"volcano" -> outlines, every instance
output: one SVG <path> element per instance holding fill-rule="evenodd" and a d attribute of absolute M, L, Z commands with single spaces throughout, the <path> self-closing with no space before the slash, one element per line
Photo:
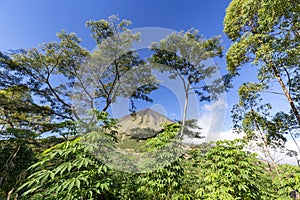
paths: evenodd
<path fill-rule="evenodd" d="M 124 134 L 131 137 L 132 139 L 136 139 L 143 140 L 153 137 L 154 137 L 162 130 L 165 123 L 173 123 L 173 121 L 169 119 L 165 116 L 149 108 L 146 109 L 130 114 L 118 119 L 118 125 L 120 126 L 118 131 L 120 134 Z"/>

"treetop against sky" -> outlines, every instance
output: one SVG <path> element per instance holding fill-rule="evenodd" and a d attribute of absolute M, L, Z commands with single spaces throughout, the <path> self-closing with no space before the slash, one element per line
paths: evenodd
<path fill-rule="evenodd" d="M 90 50 L 95 49 L 95 43 L 90 36 L 90 30 L 84 26 L 87 21 L 91 20 L 106 19 L 109 15 L 116 14 L 122 19 L 128 19 L 132 21 L 131 29 L 136 29 L 146 27 L 155 27 L 164 28 L 173 31 L 179 31 L 194 28 L 199 30 L 199 34 L 203 34 L 207 38 L 219 35 L 223 35 L 221 39 L 229 44 L 222 32 L 223 27 L 222 25 L 225 14 L 225 10 L 230 1 L 221 1 L 223 2 L 214 1 L 204 2 L 192 1 L 188 3 L 181 2 L 153 1 L 149 2 L 131 1 L 124 2 L 110 1 L 90 1 L 83 3 L 70 4 L 66 2 L 46 1 L 42 3 L 38 1 L 32 1 L 27 3 L 21 2 L 16 3 L 10 2 L 2 3 L 0 16 L 6 19 L 2 26 L 7 27 L 1 34 L 3 39 L 0 43 L 0 47 L 1 51 L 7 51 L 10 49 L 36 47 L 44 42 L 57 41 L 55 34 L 63 29 L 69 32 L 75 32 L 78 37 L 82 39 L 82 46 Z M 223 58 L 216 61 L 221 63 L 220 71 L 225 72 L 225 62 Z M 180 118 L 180 113 L 177 110 L 167 113 L 176 118 Z M 158 106 L 162 103 L 164 107 L 168 105 L 162 97 L 159 102 L 153 102 Z M 174 105 L 179 103 L 170 96 Z M 11 15 L 12 8 L 17 14 Z M 199 117 L 197 114 L 192 117 Z M 154 40 L 156 43 L 160 40 Z M 230 124 L 230 119 L 227 123 Z M 229 124 L 226 129 L 230 126 Z"/>
<path fill-rule="evenodd" d="M 223 32 L 223 21 L 226 9 L 230 2 L 229 0 L 223 1 L 214 0 L 210 1 L 195 1 L 183 2 L 177 1 L 171 2 L 158 0 L 143 2 L 137 0 L 125 1 L 92 1 L 71 3 L 64 1 L 43 1 L 34 0 L 30 1 L 21 1 L 17 2 L 9 1 L 2 2 L 0 10 L 0 15 L 1 19 L 6 19 L 0 22 L 2 28 L 0 40 L 0 50 L 6 52 L 10 50 L 25 48 L 36 47 L 40 44 L 58 40 L 55 34 L 63 29 L 68 33 L 73 32 L 82 40 L 81 45 L 85 48 L 90 51 L 94 50 L 96 45 L 92 38 L 89 29 L 84 26 L 87 21 L 92 20 L 105 19 L 112 14 L 116 14 L 122 19 L 127 19 L 132 21 L 132 25 L 128 28 L 137 30 L 146 27 L 156 27 L 175 31 L 188 30 L 192 28 L 198 29 L 200 34 L 207 38 L 220 35 L 224 51 L 228 49 L 231 43 L 227 37 Z M 212 109 L 218 109 L 222 107 L 226 109 L 224 127 L 219 128 L 215 128 L 213 124 L 205 128 L 211 131 L 228 131 L 232 125 L 230 115 L 231 106 L 238 102 L 237 88 L 244 82 L 254 82 L 258 79 L 255 76 L 256 72 L 251 66 L 247 65 L 242 70 L 239 77 L 235 78 L 233 83 L 235 87 L 227 93 L 226 98 L 221 102 L 214 104 L 206 104 L 200 105 L 200 116 L 195 116 L 201 119 L 205 119 Z M 167 106 L 171 102 L 166 98 L 160 98 L 160 102 L 154 102 L 152 105 L 162 112 L 166 111 Z M 224 58 L 215 58 L 214 60 L 220 67 L 220 72 L 223 76 L 226 72 L 226 62 Z M 286 110 L 286 100 L 279 96 L 276 101 L 275 106 L 278 110 Z M 223 113 L 217 113 L 208 117 L 212 120 L 220 121 L 224 120 Z M 163 93 L 174 99 L 172 95 L 162 88 L 162 93 L 153 93 L 153 96 L 158 99 Z M 180 118 L 180 114 L 175 111 L 166 114 L 175 118 Z M 172 105 L 178 105 L 178 101 L 174 100 Z M 273 84 L 273 89 L 277 88 L 278 84 Z M 208 125 L 202 122 L 201 125 Z"/>

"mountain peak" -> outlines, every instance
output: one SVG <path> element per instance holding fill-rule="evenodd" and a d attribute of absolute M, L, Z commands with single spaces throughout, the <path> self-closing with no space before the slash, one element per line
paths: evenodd
<path fill-rule="evenodd" d="M 168 119 L 167 117 L 156 111 L 150 108 L 146 108 L 146 109 L 141 110 L 123 117 L 118 120 L 120 125 L 119 132 L 122 133 L 126 133 L 124 134 L 129 135 L 133 138 L 140 139 L 145 139 L 156 136 L 158 132 L 162 130 L 163 128 L 163 124 L 166 123 L 172 123 L 172 120 Z"/>

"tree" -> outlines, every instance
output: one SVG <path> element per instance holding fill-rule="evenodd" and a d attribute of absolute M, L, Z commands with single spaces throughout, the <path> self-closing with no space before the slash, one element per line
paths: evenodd
<path fill-rule="evenodd" d="M 269 165 L 269 171 L 275 170 L 278 174 L 276 161 L 273 155 L 273 149 L 279 148 L 284 149 L 284 145 L 286 141 L 283 130 L 279 130 L 282 128 L 285 130 L 284 126 L 282 126 L 271 119 L 270 110 L 271 106 L 268 102 L 267 104 L 262 103 L 262 98 L 258 91 L 261 91 L 264 86 L 263 84 L 250 83 L 246 83 L 241 86 L 238 91 L 239 97 L 239 102 L 234 106 L 232 111 L 233 115 L 234 126 L 235 130 L 245 132 L 247 141 L 255 141 L 254 145 L 257 145 L 261 149 L 264 158 Z"/>
<path fill-rule="evenodd" d="M 13 86 L 6 89 L 0 91 L 0 102 L 1 106 L 0 113 L 1 136 L 10 138 L 11 137 L 21 138 L 28 139 L 33 139 L 38 136 L 52 129 L 50 122 L 51 116 L 50 108 L 46 106 L 40 106 L 34 103 L 32 99 L 31 94 L 28 88 L 19 86 Z"/>
<path fill-rule="evenodd" d="M 216 94 L 223 92 L 225 89 L 221 78 L 214 80 L 212 84 L 205 85 L 204 80 L 209 77 L 210 77 L 216 72 L 219 67 L 214 64 L 204 62 L 212 58 L 222 55 L 222 48 L 218 37 L 206 39 L 198 35 L 198 30 L 190 30 L 190 31 L 171 34 L 158 43 L 154 43 L 151 48 L 154 53 L 150 60 L 153 63 L 159 64 L 158 69 L 163 72 L 168 71 L 171 79 L 179 78 L 183 84 L 185 94 L 185 98 L 182 121 L 182 127 L 180 133 L 180 138 L 183 137 L 189 99 L 190 94 L 195 93 L 198 95 L 200 101 L 207 101 L 216 98 Z"/>
<path fill-rule="evenodd" d="M 300 4 L 298 0 L 290 0 L 286 1 L 280 0 L 271 1 L 265 0 L 260 1 L 256 0 L 247 1 L 233 0 L 227 9 L 224 21 L 224 31 L 230 39 L 234 42 L 226 53 L 227 69 L 234 75 L 238 75 L 238 72 L 244 64 L 251 62 L 251 64 L 257 66 L 257 73 L 258 83 L 254 85 L 251 83 L 244 84 L 240 89 L 240 102 L 247 101 L 246 99 L 252 98 L 251 108 L 249 100 L 247 106 L 240 104 L 234 108 L 244 114 L 239 114 L 240 121 L 244 118 L 246 118 L 243 123 L 247 123 L 253 127 L 264 139 L 264 146 L 271 143 L 276 143 L 282 145 L 286 139 L 286 133 L 290 136 L 298 148 L 298 154 L 300 153 L 300 149 L 295 139 L 299 131 L 300 121 L 299 108 L 300 110 L 299 87 L 299 51 L 299 14 Z M 290 107 L 290 113 L 279 112 L 273 116 L 267 114 L 272 108 L 270 104 L 260 107 L 261 101 L 261 97 L 253 97 L 265 92 L 270 92 L 277 95 L 284 95 Z M 276 91 L 269 91 L 269 85 L 276 80 L 282 91 L 281 93 Z"/>
<path fill-rule="evenodd" d="M 5 89 L 16 84 L 20 82 L 20 78 L 17 77 L 10 73 L 10 63 L 12 62 L 11 58 L 0 51 L 0 69 L 1 67 L 0 76 L 0 89 Z"/>
<path fill-rule="evenodd" d="M 140 34 L 133 34 L 126 27 L 131 23 L 126 20 L 122 20 L 112 15 L 108 20 L 90 21 L 86 24 L 92 30 L 93 36 L 97 43 L 97 49 L 91 54 L 79 45 L 80 41 L 75 34 L 68 34 L 64 32 L 57 34 L 62 41 L 45 44 L 39 49 L 34 48 L 14 54 L 11 62 L 5 62 L 10 67 L 7 71 L 26 77 L 21 84 L 27 85 L 34 96 L 41 100 L 40 104 L 49 106 L 50 113 L 54 115 L 53 121 L 57 121 L 64 126 L 53 127 L 52 131 L 59 133 L 59 127 L 64 131 L 63 135 L 68 135 L 73 132 L 81 135 L 78 139 L 68 142 L 68 141 L 48 150 L 41 156 L 41 160 L 30 168 L 35 171 L 24 186 L 33 189 L 23 193 L 31 198 L 39 197 L 51 193 L 50 198 L 81 198 L 100 197 L 110 194 L 112 190 L 107 192 L 109 186 L 101 175 L 106 173 L 100 170 L 101 167 L 105 172 L 107 167 L 101 159 L 93 154 L 98 151 L 105 152 L 106 148 L 112 148 L 116 142 L 116 132 L 113 127 L 108 128 L 106 118 L 108 114 L 100 116 L 101 111 L 107 110 L 110 105 L 115 102 L 118 96 L 124 96 L 133 99 L 151 100 L 147 95 L 156 88 L 154 80 L 148 70 L 138 70 L 139 74 L 131 73 L 143 63 L 135 51 L 131 50 L 132 42 L 138 40 Z M 83 113 L 92 114 L 93 123 L 86 124 L 84 117 L 76 107 L 76 103 L 85 105 Z M 78 181 L 84 181 L 87 188 L 96 181 L 95 188 L 88 189 L 84 192 L 83 182 L 78 188 Z M 75 175 L 85 174 L 85 180 L 70 179 L 70 175 Z M 109 136 L 104 134 L 97 134 L 100 130 L 106 130 L 110 132 Z M 42 177 L 44 183 L 35 185 L 35 181 Z M 40 169 L 39 165 L 46 167 L 51 166 L 46 172 Z M 57 158 L 57 155 L 69 155 L 66 159 Z M 85 146 L 88 142 L 89 146 L 97 145 L 95 150 Z M 73 190 L 74 196 L 67 195 L 67 191 Z M 77 153 L 82 159 L 87 158 L 84 162 L 77 159 Z M 58 78 L 63 81 L 59 84 L 53 82 Z M 58 179 L 66 187 L 60 187 Z M 105 182 L 104 186 L 97 184 L 101 181 Z M 56 174 L 61 170 L 65 174 Z M 140 80 L 147 80 L 146 85 Z M 59 191 L 52 195 L 53 190 Z M 71 168 L 77 173 L 70 172 Z M 33 191 L 37 196 L 32 195 Z M 48 160 L 48 156 L 53 159 Z M 77 120 L 78 124 L 73 122 Z M 96 173 L 91 175 L 92 171 Z"/>
<path fill-rule="evenodd" d="M 235 42 L 230 48 L 227 53 L 228 69 L 235 74 L 242 64 L 251 61 L 255 64 L 259 64 L 259 70 L 258 77 L 264 84 L 273 79 L 277 79 L 299 123 L 300 121 L 298 112 L 295 104 L 294 93 L 292 93 L 297 85 L 294 81 L 298 74 L 299 58 L 299 8 L 299 0 L 286 1 L 278 0 L 274 2 L 267 1 L 259 1 L 255 0 L 243 2 L 235 0 L 228 7 L 224 21 L 224 31 L 230 39 Z"/>
<path fill-rule="evenodd" d="M 82 64 L 77 78 L 78 80 L 75 84 L 75 93 L 72 98 L 76 101 L 74 107 L 81 108 L 83 103 L 90 108 L 88 109 L 96 109 L 106 111 L 112 103 L 116 102 L 117 97 L 126 97 L 132 100 L 137 99 L 141 99 L 147 101 L 151 101 L 148 95 L 151 91 L 157 88 L 155 82 L 155 80 L 149 69 L 143 68 L 144 61 L 140 59 L 138 53 L 132 49 L 132 43 L 139 40 L 140 34 L 138 33 L 132 33 L 127 27 L 132 23 L 127 20 L 121 20 L 115 16 L 110 16 L 108 20 L 90 21 L 87 22 L 87 26 L 91 29 L 93 37 L 97 43 L 97 48 L 88 58 L 85 63 Z"/>
<path fill-rule="evenodd" d="M 43 54 L 34 48 L 27 51 L 23 50 L 14 51 L 10 57 L 1 53 L 0 62 L 1 69 L 0 100 L 1 107 L 0 111 L 1 141 L 1 151 L 7 151 L 1 160 L 1 186 L 9 197 L 21 183 L 26 175 L 26 169 L 35 161 L 38 150 L 44 148 L 36 139 L 44 133 L 53 131 L 59 133 L 65 129 L 66 122 L 72 118 L 68 115 L 67 109 L 60 107 L 61 103 L 54 95 L 57 95 L 52 86 L 50 80 L 50 74 L 59 72 L 54 70 L 58 65 L 67 65 L 60 60 L 61 56 L 65 58 L 70 58 L 64 62 L 70 61 L 71 54 L 67 49 L 73 41 L 71 36 L 69 37 L 64 33 L 59 35 L 62 41 L 61 43 L 55 43 L 44 44 L 42 48 Z M 58 52 L 60 47 L 65 50 Z M 60 121 L 62 118 L 67 121 Z"/>
<path fill-rule="evenodd" d="M 52 116 L 49 107 L 37 105 L 33 102 L 30 91 L 26 86 L 11 86 L 6 89 L 0 90 L 0 150 L 1 154 L 0 163 L 0 186 L 6 194 L 10 191 L 12 194 L 14 191 L 24 179 L 26 175 L 26 170 L 36 159 L 36 155 L 33 149 L 37 149 L 43 146 L 37 142 L 37 137 L 53 129 L 53 124 L 50 123 Z"/>
<path fill-rule="evenodd" d="M 1 185 L 0 194 L 0 199 L 12 199 L 17 197 L 18 195 L 16 192 L 17 188 L 21 186 L 24 182 L 26 177 L 29 175 L 27 169 L 38 160 L 39 155 L 46 149 L 64 141 L 62 138 L 49 137 L 49 138 L 38 139 L 33 143 L 28 141 L 32 141 L 29 139 L 25 140 L 24 138 L 11 138 L 4 140 L 0 140 L 0 187 Z"/>
<path fill-rule="evenodd" d="M 38 98 L 41 104 L 45 104 L 50 106 L 56 120 L 62 121 L 65 120 L 74 120 L 74 116 L 72 116 L 72 108 L 69 96 L 72 90 L 74 80 L 77 75 L 77 71 L 88 55 L 88 51 L 80 46 L 80 39 L 73 33 L 69 34 L 63 31 L 57 34 L 60 41 L 58 42 L 53 42 L 45 43 L 38 48 L 32 48 L 27 50 L 23 50 L 19 53 L 13 54 L 12 57 L 13 63 L 10 64 L 10 70 L 23 79 L 23 83 L 27 86 L 35 97 Z"/>
<path fill-rule="evenodd" d="M 185 121 L 185 124 L 183 128 L 183 133 L 186 135 L 184 136 L 195 138 L 203 138 L 201 130 L 202 129 L 198 124 L 198 120 L 196 119 L 189 119 Z M 180 124 L 183 122 L 179 120 L 178 119 L 177 123 Z"/>
<path fill-rule="evenodd" d="M 80 39 L 73 33 L 68 34 L 64 31 L 57 34 L 60 41 L 45 43 L 38 48 L 17 51 L 11 55 L 11 59 L 3 61 L 7 67 L 4 72 L 7 74 L 14 74 L 20 81 L 13 83 L 16 85 L 26 85 L 30 90 L 33 96 L 39 100 L 41 105 L 49 105 L 56 121 L 65 122 L 77 120 L 81 120 L 76 111 L 74 103 L 77 100 L 82 103 L 86 100 L 89 103 L 101 102 L 101 104 L 88 106 L 90 110 L 95 108 L 101 110 L 106 111 L 111 104 L 115 101 L 117 96 L 128 94 L 134 99 L 140 99 L 149 100 L 148 95 L 152 89 L 156 89 L 153 82 L 146 85 L 142 84 L 134 84 L 140 86 L 131 90 L 127 89 L 129 94 L 125 93 L 121 86 L 128 87 L 132 87 L 134 81 L 142 80 L 141 77 L 146 77 L 150 80 L 149 72 L 139 73 L 139 77 L 128 77 L 134 75 L 127 72 L 143 63 L 136 52 L 131 50 L 132 42 L 139 40 L 139 33 L 133 34 L 127 28 L 131 22 L 126 20 L 121 20 L 115 16 L 111 16 L 108 20 L 91 21 L 87 22 L 87 26 L 91 29 L 93 38 L 97 41 L 97 49 L 92 53 L 90 53 L 80 45 Z M 86 90 L 92 84 L 94 90 Z"/>

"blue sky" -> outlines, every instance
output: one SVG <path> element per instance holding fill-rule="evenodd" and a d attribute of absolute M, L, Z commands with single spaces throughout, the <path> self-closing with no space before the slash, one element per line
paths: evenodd
<path fill-rule="evenodd" d="M 89 36 L 89 31 L 85 26 L 86 21 L 92 19 L 96 20 L 109 17 L 109 15 L 116 14 L 121 18 L 130 19 L 133 23 L 131 28 L 150 27 L 160 27 L 178 30 L 186 30 L 192 27 L 199 29 L 201 33 L 208 37 L 218 35 L 222 35 L 222 24 L 226 8 L 230 1 L 226 0 L 221 1 L 219 0 L 202 1 L 196 0 L 181 1 L 153 0 L 149 1 L 143 0 L 93 0 L 89 1 L 49 0 L 28 0 L 24 1 L 20 0 L 3 0 L 0 5 L 0 16 L 1 20 L 0 25 L 1 29 L 0 46 L 1 50 L 13 49 L 34 46 L 43 42 L 55 40 L 56 38 L 55 34 L 63 29 L 69 32 L 75 32 L 79 37 L 83 39 L 83 45 L 90 50 L 95 46 L 92 40 Z"/>
<path fill-rule="evenodd" d="M 114 13 L 121 18 L 130 20 L 134 23 L 129 28 L 153 27 L 157 27 L 170 29 L 178 31 L 195 28 L 207 38 L 218 35 L 221 35 L 223 43 L 226 49 L 230 46 L 230 42 L 223 33 L 223 19 L 225 15 L 225 10 L 231 0 L 192 0 L 182 1 L 176 0 L 172 1 L 162 0 L 153 0 L 149 1 L 143 0 L 93 0 L 89 1 L 51 0 L 3 0 L 0 5 L 0 25 L 1 29 L 0 36 L 0 51 L 7 51 L 11 49 L 34 47 L 42 43 L 57 40 L 56 33 L 63 29 L 69 32 L 75 32 L 82 40 L 82 45 L 89 50 L 94 49 L 95 43 L 90 36 L 90 32 L 85 26 L 85 22 L 91 19 L 95 20 L 106 18 Z M 224 130 L 230 128 L 231 123 L 230 112 L 231 107 L 237 100 L 236 87 L 227 97 L 226 102 L 228 105 Z M 159 102 L 154 102 L 156 108 L 163 110 L 159 105 L 160 102 L 167 108 L 170 101 L 166 98 L 164 98 Z M 225 58 L 217 61 L 221 67 L 221 73 L 225 74 Z M 244 81 L 244 77 L 240 77 L 234 81 L 237 86 Z M 251 72 L 246 70 L 247 79 Z M 169 111 L 168 115 L 175 115 Z M 156 92 L 156 96 L 160 96 L 160 94 Z M 174 104 L 178 103 L 175 99 Z M 169 97 L 174 98 L 171 94 Z"/>

